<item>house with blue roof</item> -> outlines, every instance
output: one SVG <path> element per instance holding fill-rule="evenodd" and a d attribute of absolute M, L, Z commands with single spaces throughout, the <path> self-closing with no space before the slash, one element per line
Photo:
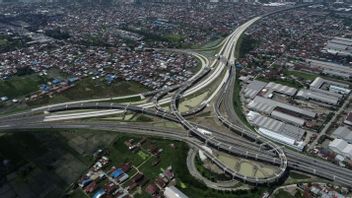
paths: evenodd
<path fill-rule="evenodd" d="M 115 170 L 111 175 L 112 178 L 116 178 L 122 175 L 123 174 L 124 174 L 123 170 L 120 168 L 119 168 Z"/>

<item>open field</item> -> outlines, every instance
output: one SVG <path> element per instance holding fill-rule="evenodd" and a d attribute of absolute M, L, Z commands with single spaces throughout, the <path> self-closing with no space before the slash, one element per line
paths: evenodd
<path fill-rule="evenodd" d="M 126 95 L 142 93 L 150 90 L 150 89 L 136 82 L 130 81 L 121 81 L 108 85 L 104 82 L 99 80 L 94 80 L 87 78 L 77 83 L 76 86 L 62 93 L 54 94 L 51 98 L 47 96 L 38 99 L 34 101 L 24 102 L 14 104 L 10 102 L 4 103 L 0 103 L 0 114 L 7 114 L 22 111 L 33 107 L 50 104 L 79 100 L 99 98 L 124 96 Z M 27 75 L 19 77 L 15 77 L 10 80 L 0 81 L 0 96 L 8 96 L 10 99 L 15 98 L 22 99 L 26 96 L 28 96 L 32 93 L 39 90 L 39 85 L 48 82 L 47 78 L 40 77 L 36 74 Z M 121 103 L 142 101 L 140 97 L 134 97 L 126 99 L 122 99 L 114 101 Z"/>
<path fill-rule="evenodd" d="M 31 75 L 19 76 L 15 76 L 8 80 L 1 80 L 0 83 L 0 87 L 1 93 L 0 91 L 0 96 L 6 96 L 10 98 L 14 98 L 24 96 L 36 91 L 39 89 L 39 85 L 46 82 L 47 79 L 39 76 L 36 74 L 29 74 Z"/>
<path fill-rule="evenodd" d="M 189 97 L 189 98 L 184 100 L 179 104 L 179 108 L 181 112 L 186 112 L 194 108 L 198 105 L 200 105 L 203 100 L 205 100 L 208 95 L 208 93 L 209 92 L 205 91 L 203 93 L 194 97 Z"/>
<path fill-rule="evenodd" d="M 275 167 L 270 165 L 245 159 L 243 159 L 229 155 L 225 153 L 219 153 L 219 160 L 220 160 L 230 168 L 237 171 L 243 175 L 248 176 L 252 176 L 250 177 L 256 176 L 260 178 L 271 176 L 274 174 Z"/>
<path fill-rule="evenodd" d="M 292 195 L 286 191 L 282 190 L 280 190 L 276 192 L 274 196 L 276 198 L 294 198 L 296 197 Z"/>
<path fill-rule="evenodd" d="M 146 177 L 152 180 L 164 169 L 171 165 L 175 173 L 177 183 L 177 187 L 190 197 L 222 197 L 226 198 L 241 197 L 258 197 L 265 189 L 260 188 L 252 191 L 242 191 L 234 193 L 225 193 L 206 188 L 202 183 L 198 181 L 190 175 L 186 167 L 186 160 L 189 147 L 185 143 L 157 138 L 147 137 L 147 141 L 142 149 L 142 153 L 131 153 L 123 142 L 132 138 L 136 140 L 141 140 L 141 136 L 126 135 L 122 134 L 100 131 L 67 129 L 63 130 L 53 130 L 41 130 L 15 131 L 18 133 L 6 134 L 0 137 L 0 152 L 1 158 L 9 159 L 14 162 L 14 171 L 28 164 L 33 164 L 29 176 L 46 174 L 46 187 L 52 186 L 53 190 L 43 197 L 50 197 L 51 193 L 62 193 L 65 188 L 71 183 L 77 180 L 91 164 L 91 154 L 98 148 L 109 146 L 110 158 L 113 164 L 117 165 L 123 162 L 130 161 L 144 173 Z M 153 165 L 156 157 L 150 154 L 148 150 L 152 145 L 162 150 L 160 157 L 160 163 Z M 85 197 L 85 195 L 79 192 L 75 192 L 71 197 Z M 37 185 L 43 181 L 27 179 L 27 181 L 33 182 Z M 18 180 L 16 178 L 12 184 L 15 185 Z M 13 144 L 16 142 L 21 142 L 18 144 Z"/>
<path fill-rule="evenodd" d="M 121 96 L 139 93 L 144 92 L 149 90 L 149 89 L 135 82 L 131 81 L 124 81 L 116 82 L 108 86 L 106 83 L 99 80 L 93 80 L 88 78 L 78 82 L 76 86 L 60 94 L 55 95 L 51 98 L 47 97 L 42 98 L 32 102 L 28 103 L 30 106 L 34 106 L 46 104 L 50 104 L 75 100 L 79 100 L 99 98 Z M 132 100 L 137 100 L 137 98 L 136 98 Z M 122 101 L 126 102 L 127 100 Z"/>
<path fill-rule="evenodd" d="M 303 88 L 303 85 L 294 80 L 282 79 L 271 79 L 262 77 L 259 77 L 255 79 L 258 80 L 265 82 L 273 82 L 277 83 L 291 87 L 297 88 L 298 89 Z"/>
<path fill-rule="evenodd" d="M 288 76 L 292 75 L 298 78 L 302 78 L 306 80 L 313 80 L 320 75 L 312 73 L 311 73 L 299 71 L 293 70 L 288 70 L 283 73 Z"/>
<path fill-rule="evenodd" d="M 0 159 L 9 161 L 7 176 L 8 180 L 8 184 L 12 187 L 14 194 L 21 195 L 27 194 L 33 197 L 45 197 L 62 196 L 68 185 L 75 181 L 82 171 L 88 168 L 89 160 L 84 157 L 83 153 L 81 154 L 71 146 L 69 142 L 74 139 L 69 140 L 57 130 L 51 130 L 50 132 L 46 130 L 21 130 L 14 133 L 9 133 L 0 137 Z M 94 146 L 91 141 L 88 145 Z M 78 148 L 84 149 L 83 145 Z M 84 141 L 79 142 L 83 143 Z"/>

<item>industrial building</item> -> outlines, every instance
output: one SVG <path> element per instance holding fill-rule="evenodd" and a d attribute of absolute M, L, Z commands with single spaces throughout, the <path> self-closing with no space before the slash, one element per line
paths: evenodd
<path fill-rule="evenodd" d="M 339 37 L 334 37 L 333 39 L 329 40 L 323 49 L 323 53 L 324 52 L 336 55 L 345 56 L 351 56 L 352 54 L 352 39 L 345 38 Z"/>
<path fill-rule="evenodd" d="M 255 80 L 252 81 L 248 84 L 244 90 L 244 96 L 247 98 L 253 99 L 267 84 L 267 83 L 261 81 Z"/>
<path fill-rule="evenodd" d="M 264 87 L 269 91 L 267 91 L 270 95 L 270 92 L 275 92 L 286 95 L 290 96 L 294 96 L 296 94 L 297 90 L 296 88 L 290 87 L 276 83 L 272 82 L 270 82 Z"/>
<path fill-rule="evenodd" d="M 290 114 L 286 114 L 279 111 L 274 110 L 271 114 L 271 117 L 285 122 L 288 123 L 298 126 L 304 126 L 305 122 L 305 120 L 301 118 L 289 115 Z"/>
<path fill-rule="evenodd" d="M 336 153 L 345 157 L 352 159 L 352 144 L 348 144 L 345 140 L 336 138 L 338 139 L 335 139 L 329 143 L 329 148 Z"/>
<path fill-rule="evenodd" d="M 174 186 L 169 186 L 171 187 L 166 187 L 164 193 L 165 198 L 188 198 L 188 196 L 187 196 Z"/>
<path fill-rule="evenodd" d="M 349 127 L 343 126 L 338 127 L 333 133 L 332 136 L 336 138 L 342 139 L 349 143 L 350 144 L 352 144 L 352 131 Z"/>
<path fill-rule="evenodd" d="M 315 118 L 317 114 L 314 112 L 296 107 L 291 105 L 280 102 L 270 99 L 265 98 L 258 96 L 257 96 L 248 104 L 248 108 L 258 112 L 264 113 L 268 115 L 272 115 L 270 114 L 275 110 L 280 111 L 283 113 L 288 114 L 292 116 L 297 117 Z M 300 122 L 296 123 L 300 125 Z"/>
<path fill-rule="evenodd" d="M 352 126 L 352 111 L 350 112 L 349 113 L 346 117 L 344 121 L 344 124 L 351 126 Z"/>
<path fill-rule="evenodd" d="M 347 84 L 333 81 L 324 79 L 320 77 L 318 77 L 310 84 L 310 88 L 309 90 L 305 89 L 300 90 L 296 95 L 297 98 L 301 98 L 309 100 L 313 100 L 319 102 L 325 103 L 331 105 L 338 105 L 345 95 L 348 95 L 350 92 L 349 85 Z"/>
<path fill-rule="evenodd" d="M 319 69 L 321 70 L 323 74 L 340 77 L 345 79 L 349 79 L 352 78 L 352 68 L 350 67 L 339 64 L 329 62 L 314 60 L 310 59 L 306 59 L 306 61 L 309 65 L 310 68 L 315 69 Z"/>
<path fill-rule="evenodd" d="M 271 98 L 274 92 L 286 95 L 291 97 L 295 95 L 297 91 L 297 89 L 292 87 L 290 87 L 283 85 L 277 83 L 271 82 L 268 83 L 256 80 L 253 80 L 248 84 L 244 90 L 244 97 L 252 99 L 259 94 L 266 98 Z"/>
<path fill-rule="evenodd" d="M 268 117 L 260 114 L 256 112 L 250 111 L 247 115 L 248 121 L 252 124 L 258 128 L 258 132 L 268 138 L 273 139 L 273 140 L 286 145 L 297 150 L 302 151 L 304 147 L 303 141 L 302 140 L 305 133 L 305 131 L 304 130 L 300 128 Z"/>
<path fill-rule="evenodd" d="M 338 105 L 339 103 L 339 98 L 334 96 L 329 96 L 322 93 L 305 89 L 300 89 L 296 95 L 297 98 L 300 98 L 308 100 L 313 100 L 319 102 L 325 103 L 331 105 Z"/>
<path fill-rule="evenodd" d="M 350 79 L 352 77 L 351 74 L 352 73 L 347 73 L 340 71 L 325 69 L 321 72 L 324 74 L 330 76 L 335 76 L 340 77 L 344 79 Z"/>
<path fill-rule="evenodd" d="M 324 79 L 320 77 L 317 77 L 310 85 L 310 89 L 322 89 L 323 85 L 325 84 L 329 85 L 333 85 L 337 87 L 346 88 L 346 89 L 349 88 L 349 85 L 347 84 L 333 81 Z"/>
<path fill-rule="evenodd" d="M 335 93 L 341 94 L 344 95 L 348 95 L 351 91 L 350 89 L 344 88 L 338 86 L 332 85 L 329 86 L 329 91 Z"/>

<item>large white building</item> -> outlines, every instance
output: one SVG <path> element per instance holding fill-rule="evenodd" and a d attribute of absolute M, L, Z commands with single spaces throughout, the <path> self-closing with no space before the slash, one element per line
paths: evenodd
<path fill-rule="evenodd" d="M 174 186 L 170 186 L 172 187 L 166 187 L 164 192 L 164 196 L 167 198 L 188 198 L 188 196 L 187 196 Z"/>
<path fill-rule="evenodd" d="M 248 108 L 258 112 L 264 113 L 268 115 L 269 115 L 275 110 L 281 109 L 287 112 L 291 112 L 302 117 L 313 118 L 315 118 L 317 114 L 314 112 L 300 108 L 295 106 L 280 102 L 270 99 L 258 96 L 257 96 L 248 104 Z"/>
<path fill-rule="evenodd" d="M 251 111 L 247 114 L 247 118 L 249 122 L 258 128 L 257 132 L 264 136 L 275 141 L 288 146 L 297 150 L 302 151 L 304 147 L 303 138 L 305 132 L 306 131 L 300 128 L 271 118 L 260 114 L 260 113 L 255 112 Z"/>
<path fill-rule="evenodd" d="M 275 93 L 283 94 L 291 97 L 295 95 L 297 91 L 297 89 L 292 87 L 290 87 L 280 84 L 274 82 L 270 82 L 268 83 L 256 80 L 254 80 L 249 82 L 249 83 L 244 90 L 244 97 L 252 99 L 260 93 L 260 94 L 264 96 L 262 97 L 269 98 Z"/>
<path fill-rule="evenodd" d="M 348 144 L 345 140 L 341 139 L 336 139 L 329 143 L 329 148 L 336 153 L 348 158 L 352 159 L 352 144 Z"/>
<path fill-rule="evenodd" d="M 349 127 L 343 126 L 338 127 L 333 133 L 332 136 L 336 138 L 342 139 L 349 143 L 350 144 L 352 144 L 352 131 Z"/>

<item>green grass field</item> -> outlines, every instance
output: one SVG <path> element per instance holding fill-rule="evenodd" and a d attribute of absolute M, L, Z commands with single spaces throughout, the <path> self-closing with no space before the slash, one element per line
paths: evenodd
<path fill-rule="evenodd" d="M 197 154 L 195 161 L 195 164 L 197 169 L 202 176 L 214 182 L 219 181 L 225 180 L 223 181 L 230 180 L 233 178 L 230 178 L 224 174 L 221 174 L 215 173 L 208 169 L 204 167 L 203 163 Z"/>
<path fill-rule="evenodd" d="M 130 162 L 134 163 L 132 164 L 136 166 L 137 166 L 143 162 L 144 160 L 137 154 L 130 151 L 124 143 L 126 141 L 127 141 L 132 138 L 136 141 L 138 141 L 141 139 L 140 138 L 133 136 L 123 136 L 119 135 L 114 143 L 109 147 L 110 153 L 110 158 L 113 164 L 116 165 L 123 163 Z"/>
<path fill-rule="evenodd" d="M 153 167 L 153 163 L 157 157 L 153 156 L 143 160 L 139 152 L 135 153 L 129 152 L 123 142 L 132 138 L 138 141 L 141 136 L 125 135 L 119 135 L 110 149 L 110 157 L 115 165 L 123 162 L 132 161 L 134 165 L 142 163 L 139 167 L 139 170 L 143 172 L 145 176 L 152 181 L 160 174 L 162 169 L 166 169 L 169 165 L 173 168 L 177 182 L 177 187 L 189 197 L 226 198 L 232 198 L 243 197 L 245 198 L 260 197 L 261 193 L 267 189 L 265 188 L 260 188 L 248 191 L 242 191 L 231 193 L 220 192 L 215 190 L 209 189 L 203 184 L 191 176 L 188 171 L 186 163 L 187 153 L 189 148 L 187 144 L 181 142 L 149 137 L 147 143 L 143 144 L 143 153 L 152 144 L 163 150 L 160 156 L 161 162 L 157 165 Z M 135 197 L 150 197 L 145 193 L 143 187 L 143 194 L 139 194 Z M 172 148 L 171 144 L 175 145 Z"/>
<path fill-rule="evenodd" d="M 90 78 L 85 78 L 77 83 L 76 86 L 62 93 L 58 94 L 54 94 L 52 98 L 46 97 L 41 98 L 35 101 L 29 102 L 26 105 L 33 106 L 57 103 L 70 101 L 75 100 L 99 98 L 110 97 L 122 96 L 144 92 L 150 90 L 150 89 L 136 82 L 132 81 L 114 81 L 111 85 L 107 85 L 104 79 L 93 80 Z M 40 84 L 44 84 L 56 78 L 61 79 L 66 79 L 68 76 L 57 70 L 53 69 L 50 69 L 47 76 L 42 77 L 37 74 L 32 74 L 20 76 L 14 76 L 7 80 L 0 80 L 0 96 L 6 96 L 10 98 L 22 98 L 30 95 L 35 92 L 39 90 Z M 139 101 L 141 97 L 135 97 L 130 99 L 123 99 L 117 102 Z"/>
<path fill-rule="evenodd" d="M 243 112 L 242 107 L 242 103 L 240 95 L 241 88 L 240 83 L 240 82 L 237 77 L 236 79 L 236 84 L 234 88 L 233 97 L 234 101 L 234 109 L 239 118 L 241 122 L 251 129 L 255 130 L 254 129 L 249 123 L 246 118 L 246 117 Z"/>
<path fill-rule="evenodd" d="M 289 174 L 289 176 L 293 178 L 294 179 L 307 179 L 312 178 L 306 175 L 301 174 L 294 172 L 291 171 Z"/>
<path fill-rule="evenodd" d="M 79 100 L 99 98 L 112 97 L 121 96 L 139 93 L 144 92 L 150 90 L 142 85 L 138 83 L 131 81 L 124 81 L 116 82 L 110 85 L 108 85 L 104 82 L 100 80 L 93 80 L 89 78 L 85 78 L 80 82 L 78 82 L 76 86 L 64 92 L 59 94 L 55 94 L 52 98 L 46 97 L 28 103 L 28 105 L 33 106 L 41 105 L 46 104 L 51 104 L 70 101 L 75 100 Z M 134 98 L 131 100 L 139 100 L 139 98 Z M 129 101 L 129 99 L 124 99 L 125 102 Z"/>
<path fill-rule="evenodd" d="M 24 96 L 36 91 L 39 89 L 39 85 L 46 82 L 47 79 L 39 76 L 36 74 L 30 74 L 32 75 L 20 76 L 15 76 L 8 80 L 4 80 L 0 81 L 0 96 L 9 96 L 7 97 L 14 98 Z"/>
<path fill-rule="evenodd" d="M 313 80 L 320 75 L 312 73 L 297 71 L 294 70 L 290 71 L 288 70 L 283 73 L 288 76 L 292 75 L 296 77 L 305 79 L 306 80 Z"/>
<path fill-rule="evenodd" d="M 161 172 L 169 166 L 172 166 L 175 174 L 178 188 L 190 197 L 234 198 L 238 197 L 245 198 L 259 197 L 262 192 L 267 188 L 260 188 L 248 191 L 242 191 L 231 193 L 220 192 L 215 190 L 209 189 L 203 184 L 191 176 L 188 171 L 186 164 L 187 153 L 189 148 L 187 144 L 181 142 L 168 140 L 159 138 L 147 137 L 147 142 L 143 144 L 141 151 L 136 153 L 130 152 L 124 142 L 132 138 L 137 142 L 142 138 L 141 136 L 120 134 L 117 134 L 115 139 L 109 147 L 110 154 L 109 157 L 112 161 L 112 165 L 117 166 L 124 162 L 132 162 L 134 166 L 139 165 L 138 169 L 152 182 Z M 41 155 L 50 152 L 51 149 L 60 147 L 60 149 L 70 153 L 74 156 L 77 155 L 67 143 L 58 132 L 60 131 L 68 134 L 73 133 L 85 137 L 89 137 L 85 133 L 92 133 L 106 134 L 102 131 L 68 129 L 62 130 L 54 129 L 56 130 L 32 130 L 27 133 L 23 131 L 16 131 L 16 133 L 0 137 L 0 156 L 8 158 L 21 165 L 35 159 L 32 163 L 35 163 L 38 168 L 45 170 L 45 166 L 41 165 Z M 156 165 L 152 164 L 157 158 L 148 153 L 148 149 L 153 145 L 162 150 L 160 157 L 160 163 Z M 82 191 L 77 190 L 69 197 L 78 198 L 85 198 L 86 196 Z M 142 193 L 136 197 L 150 197 L 144 192 L 144 185 Z M 63 189 L 68 184 L 62 181 L 58 181 Z M 37 133 L 41 132 L 41 135 L 34 135 L 33 131 Z M 47 143 L 55 140 L 60 143 Z M 88 166 L 89 162 L 85 162 L 83 166 Z M 78 174 L 83 174 L 85 169 Z M 83 156 L 78 156 L 78 158 L 83 158 Z M 130 171 L 129 175 L 134 175 Z M 52 155 L 47 155 L 46 158 Z"/>
<path fill-rule="evenodd" d="M 75 193 L 70 194 L 70 196 L 68 197 L 73 198 L 88 198 L 88 197 L 82 190 L 78 189 L 77 189 L 73 192 Z"/>
<path fill-rule="evenodd" d="M 295 196 L 293 196 L 289 193 L 283 190 L 279 190 L 275 193 L 274 197 L 277 198 L 295 198 Z"/>
<path fill-rule="evenodd" d="M 144 160 L 146 160 L 149 156 L 150 155 L 142 151 L 139 151 L 137 154 Z"/>
<path fill-rule="evenodd" d="M 289 80 L 285 79 L 287 80 L 281 79 L 270 79 L 262 77 L 259 77 L 255 79 L 258 80 L 265 82 L 273 82 L 277 83 L 291 87 L 297 88 L 298 89 L 303 88 L 303 85 L 302 85 L 296 81 L 294 80 Z"/>

